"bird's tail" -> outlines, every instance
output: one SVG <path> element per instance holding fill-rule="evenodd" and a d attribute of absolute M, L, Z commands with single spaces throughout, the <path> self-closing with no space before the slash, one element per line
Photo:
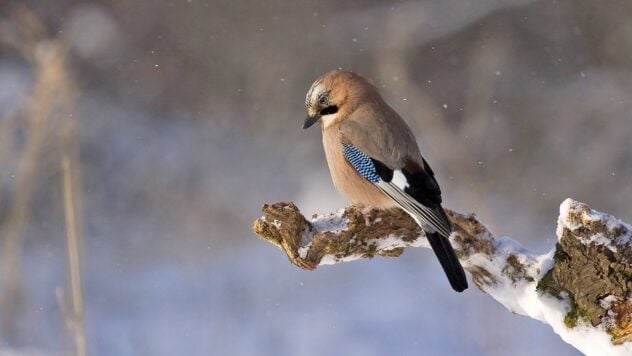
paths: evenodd
<path fill-rule="evenodd" d="M 435 232 L 430 233 L 426 231 L 426 236 L 449 281 L 450 284 L 455 291 L 461 292 L 468 288 L 466 276 L 462 267 L 448 239 Z"/>
<path fill-rule="evenodd" d="M 461 265 L 449 240 L 449 234 L 442 233 L 435 231 L 430 232 L 425 227 L 426 236 L 449 281 L 450 284 L 455 291 L 461 292 L 468 288 L 467 278 Z M 436 206 L 432 211 L 433 215 L 447 227 L 448 231 L 452 231 L 451 225 L 447 216 L 441 206 Z"/>
<path fill-rule="evenodd" d="M 414 199 L 392 183 L 377 184 L 379 188 L 396 202 L 413 218 L 426 233 L 427 238 L 444 271 L 447 276 L 452 287 L 456 292 L 461 292 L 468 287 L 467 280 L 463 269 L 450 243 L 449 239 L 452 229 L 450 222 L 442 207 L 438 203 L 433 207 L 426 206 Z"/>

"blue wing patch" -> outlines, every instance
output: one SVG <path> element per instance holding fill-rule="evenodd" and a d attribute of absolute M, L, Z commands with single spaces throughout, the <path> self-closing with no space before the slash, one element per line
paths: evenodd
<path fill-rule="evenodd" d="M 374 163 L 370 157 L 351 144 L 343 143 L 344 149 L 344 156 L 347 161 L 353 166 L 358 173 L 366 179 L 373 183 L 378 183 L 381 179 L 379 175 L 377 174 L 377 170 Z"/>

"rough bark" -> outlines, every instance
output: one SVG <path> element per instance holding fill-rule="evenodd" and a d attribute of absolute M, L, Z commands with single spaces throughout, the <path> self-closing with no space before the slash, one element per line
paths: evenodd
<path fill-rule="evenodd" d="M 465 270 L 469 272 L 475 285 L 514 312 L 532 317 L 550 324 L 563 339 L 585 352 L 587 348 L 572 341 L 573 329 L 579 323 L 608 333 L 612 345 L 626 344 L 612 348 L 626 354 L 632 347 L 632 316 L 632 246 L 629 239 L 632 234 L 630 226 L 610 216 L 589 209 L 587 205 L 567 199 L 561 206 L 557 233 L 559 240 L 551 254 L 535 255 L 509 238 L 495 239 L 485 226 L 479 222 L 473 214 L 462 214 L 446 209 L 455 230 L 450 239 Z M 422 231 L 406 213 L 399 209 L 363 211 L 355 207 L 349 207 L 327 216 L 314 215 L 310 221 L 304 217 L 296 206 L 289 201 L 263 205 L 264 216 L 254 222 L 254 231 L 259 237 L 277 246 L 286 253 L 292 263 L 304 269 L 312 270 L 321 265 L 379 256 L 398 257 L 406 247 L 429 247 Z M 561 327 L 545 312 L 550 306 L 547 298 L 565 302 L 562 312 L 563 322 Z M 515 300 L 524 299 L 525 295 L 543 303 L 540 309 Z"/>

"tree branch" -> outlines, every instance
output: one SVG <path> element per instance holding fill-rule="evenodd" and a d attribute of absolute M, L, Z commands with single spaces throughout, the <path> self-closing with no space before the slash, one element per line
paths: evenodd
<path fill-rule="evenodd" d="M 561 204 L 557 232 L 559 241 L 550 253 L 539 255 L 531 252 L 509 238 L 494 239 L 488 229 L 471 214 L 462 214 L 445 209 L 454 227 L 451 241 L 462 264 L 476 286 L 515 313 L 528 316 L 546 323 L 564 340 L 586 354 L 632 354 L 632 227 L 611 216 L 592 210 L 585 204 L 568 199 Z M 379 256 L 398 257 L 406 247 L 429 247 L 424 234 L 413 220 L 401 209 L 363 211 L 353 206 L 325 216 L 316 214 L 309 222 L 291 201 L 263 205 L 264 216 L 254 222 L 254 231 L 259 237 L 277 246 L 286 253 L 292 263 L 304 269 L 312 270 L 319 266 Z"/>

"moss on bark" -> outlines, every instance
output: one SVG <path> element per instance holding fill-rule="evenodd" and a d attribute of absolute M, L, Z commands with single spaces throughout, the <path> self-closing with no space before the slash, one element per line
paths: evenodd
<path fill-rule="evenodd" d="M 564 226 L 554 254 L 554 265 L 538 283 L 538 290 L 560 298 L 565 297 L 570 299 L 571 307 L 565 318 L 566 325 L 571 328 L 576 326 L 580 319 L 584 319 L 595 326 L 603 322 L 608 315 L 608 308 L 600 303 L 605 297 L 612 296 L 625 301 L 632 289 L 632 249 L 629 243 L 618 243 L 618 239 L 628 233 L 624 224 L 613 225 L 612 220 L 603 219 L 595 218 L 586 205 L 581 205 L 567 216 L 567 224 L 577 227 L 572 229 Z M 629 324 L 618 322 L 618 318 L 629 317 L 620 313 L 615 315 L 614 326 L 608 329 L 614 340 L 628 334 L 624 329 Z"/>

